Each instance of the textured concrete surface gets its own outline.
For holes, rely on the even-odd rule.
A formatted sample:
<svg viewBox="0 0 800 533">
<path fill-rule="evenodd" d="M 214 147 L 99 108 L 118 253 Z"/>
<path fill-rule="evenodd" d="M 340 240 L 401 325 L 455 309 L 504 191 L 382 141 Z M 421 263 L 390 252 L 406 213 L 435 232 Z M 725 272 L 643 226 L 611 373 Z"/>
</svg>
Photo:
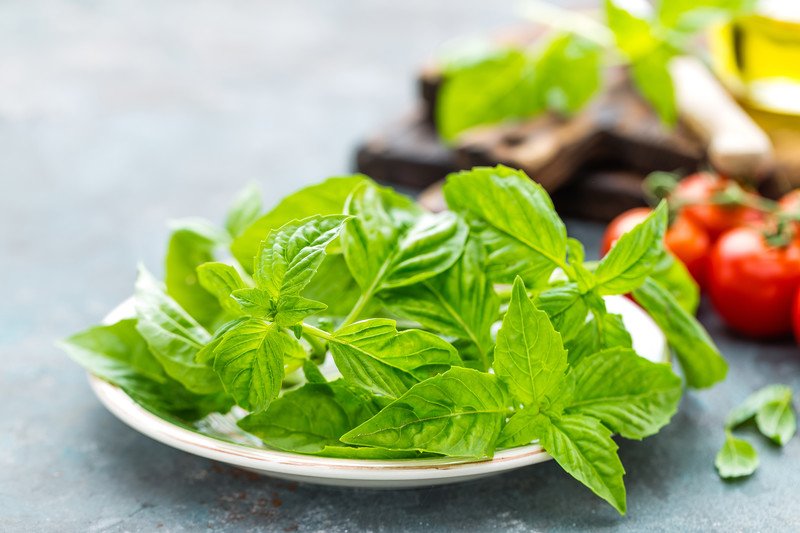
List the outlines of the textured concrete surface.
<svg viewBox="0 0 800 533">
<path fill-rule="evenodd" d="M 761 345 L 731 337 L 705 309 L 702 316 L 733 365 L 729 381 L 711 391 L 688 394 L 672 424 L 659 435 L 643 442 L 622 442 L 621 455 L 628 472 L 629 514 L 624 519 L 550 463 L 463 485 L 419 490 L 376 492 L 302 486 L 255 476 L 176 451 L 143 437 L 116 420 L 92 396 L 83 373 L 52 345 L 55 340 L 94 322 L 130 292 L 138 259 L 158 271 L 169 217 L 196 215 L 219 219 L 235 190 L 252 179 L 261 183 L 270 199 L 306 183 L 349 170 L 351 146 L 367 131 L 412 102 L 414 68 L 446 38 L 499 26 L 514 20 L 513 2 L 441 1 L 302 2 L 109 0 L 80 2 L 7 0 L 0 5 L 0 460 L 0 530 L 5 531 L 397 531 L 527 531 L 595 528 L 629 530 L 798 530 L 800 523 L 796 502 L 800 465 L 800 438 L 781 450 L 754 439 L 763 459 L 760 471 L 746 482 L 722 483 L 711 465 L 723 437 L 720 423 L 729 408 L 758 386 L 777 381 L 800 386 L 798 350 L 788 343 Z M 569 226 L 575 235 L 596 244 L 600 227 L 574 222 Z"/>
</svg>

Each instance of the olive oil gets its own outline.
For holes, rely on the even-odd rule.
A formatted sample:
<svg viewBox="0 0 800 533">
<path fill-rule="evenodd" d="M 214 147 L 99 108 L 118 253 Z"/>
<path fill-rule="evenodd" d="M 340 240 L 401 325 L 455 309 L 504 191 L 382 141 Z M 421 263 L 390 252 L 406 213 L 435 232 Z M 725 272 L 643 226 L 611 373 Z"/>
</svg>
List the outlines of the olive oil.
<svg viewBox="0 0 800 533">
<path fill-rule="evenodd" d="M 709 42 L 715 69 L 720 77 L 736 95 L 746 103 L 754 107 L 778 113 L 800 115 L 800 0 L 762 0 L 754 14 L 742 17 L 712 29 Z"/>
</svg>

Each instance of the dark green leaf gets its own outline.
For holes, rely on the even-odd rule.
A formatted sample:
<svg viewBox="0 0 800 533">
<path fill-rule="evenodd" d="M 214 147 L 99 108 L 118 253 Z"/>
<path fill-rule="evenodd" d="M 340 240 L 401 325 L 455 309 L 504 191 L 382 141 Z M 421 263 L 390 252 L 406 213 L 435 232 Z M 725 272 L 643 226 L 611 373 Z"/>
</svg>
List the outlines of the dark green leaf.
<svg viewBox="0 0 800 533">
<path fill-rule="evenodd" d="M 695 318 L 686 312 L 670 294 L 670 293 L 655 281 L 648 278 L 642 286 L 633 292 L 634 298 L 651 316 L 664 333 L 670 345 L 675 351 L 682 368 L 688 386 L 695 388 L 706 388 L 724 379 L 727 373 L 728 366 L 708 334 Z"/>
<path fill-rule="evenodd" d="M 348 444 L 372 446 L 398 450 L 412 450 L 464 457 L 489 457 L 493 454 L 497 438 L 507 411 L 507 398 L 501 385 L 494 376 L 469 369 L 455 367 L 444 373 L 419 383 L 372 418 L 344 435 L 341 440 Z"/>
</svg>

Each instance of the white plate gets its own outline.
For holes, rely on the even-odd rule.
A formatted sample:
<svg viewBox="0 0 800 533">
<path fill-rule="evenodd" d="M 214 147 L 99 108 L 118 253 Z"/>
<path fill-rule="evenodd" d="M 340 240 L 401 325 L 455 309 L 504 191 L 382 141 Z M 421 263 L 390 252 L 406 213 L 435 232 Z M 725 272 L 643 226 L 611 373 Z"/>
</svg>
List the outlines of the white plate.
<svg viewBox="0 0 800 533">
<path fill-rule="evenodd" d="M 240 430 L 235 424 L 235 415 L 212 415 L 199 423 L 194 429 L 181 426 L 159 417 L 141 407 L 120 389 L 94 376 L 89 376 L 90 384 L 100 401 L 118 418 L 139 432 L 167 445 L 197 455 L 273 477 L 326 485 L 380 488 L 397 488 L 427 486 L 459 482 L 499 473 L 542 462 L 552 458 L 537 444 L 500 451 L 490 460 L 479 461 L 447 458 L 392 460 L 363 460 L 327 458 L 268 450 L 260 447 L 256 438 Z M 606 297 L 608 311 L 621 314 L 626 327 L 631 333 L 635 350 L 648 360 L 663 361 L 667 358 L 666 342 L 662 333 L 649 316 L 635 304 L 625 297 Z M 111 323 L 132 314 L 132 306 L 129 300 L 110 313 L 104 322 Z"/>
</svg>

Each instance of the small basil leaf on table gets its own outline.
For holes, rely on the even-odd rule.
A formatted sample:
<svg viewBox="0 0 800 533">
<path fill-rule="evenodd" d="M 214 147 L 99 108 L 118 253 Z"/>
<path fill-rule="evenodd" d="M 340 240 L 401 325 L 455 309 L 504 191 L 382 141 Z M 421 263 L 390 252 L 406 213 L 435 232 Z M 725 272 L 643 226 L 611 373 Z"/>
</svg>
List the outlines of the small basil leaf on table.
<svg viewBox="0 0 800 533">
<path fill-rule="evenodd" d="M 280 398 L 271 403 L 268 409 L 260 413 L 251 414 L 239 421 L 239 427 L 257 436 L 268 446 L 286 451 L 311 454 L 320 453 L 330 446 L 342 446 L 339 438 L 348 431 L 369 419 L 379 411 L 374 402 L 366 401 L 360 396 L 355 394 L 341 379 L 330 383 L 307 383 L 300 388 L 286 393 Z"/>
<path fill-rule="evenodd" d="M 262 209 L 261 193 L 257 185 L 251 184 L 240 192 L 227 214 L 224 226 L 231 237 L 235 239 L 239 236 L 260 217 Z"/>
<path fill-rule="evenodd" d="M 485 254 L 481 244 L 474 240 L 468 240 L 461 258 L 448 270 L 430 279 L 410 286 L 382 291 L 379 295 L 380 299 L 389 310 L 401 317 L 418 322 L 423 326 L 444 335 L 469 341 L 474 345 L 477 355 L 477 362 L 482 370 L 489 370 L 493 342 L 491 334 L 491 327 L 498 317 L 499 301 L 490 282 L 482 269 Z"/>
<path fill-rule="evenodd" d="M 383 409 L 373 417 L 341 437 L 341 441 L 348 444 L 444 454 L 449 456 L 482 458 L 492 456 L 497 438 L 508 410 L 508 399 L 503 388 L 495 376 L 470 369 L 455 367 L 444 373 L 430 378 L 415 385 L 403 395 Z"/>
<path fill-rule="evenodd" d="M 671 294 L 653 279 L 647 278 L 641 286 L 633 291 L 634 298 L 650 315 L 664 333 L 670 345 L 676 353 L 688 385 L 694 388 L 707 388 L 724 379 L 727 373 L 728 367 L 711 338 L 702 326 L 678 304 Z"/>
<path fill-rule="evenodd" d="M 165 278 L 166 292 L 197 321 L 205 326 L 211 326 L 222 310 L 215 296 L 200 285 L 196 269 L 200 265 L 214 260 L 214 249 L 228 242 L 228 235 L 207 221 L 200 219 L 185 219 L 171 223 L 172 233 L 169 240 L 165 261 Z"/>
<path fill-rule="evenodd" d="M 625 471 L 616 452 L 618 447 L 611 437 L 611 431 L 595 418 L 579 414 L 566 414 L 560 417 L 552 419 L 543 416 L 539 420 L 541 427 L 537 429 L 539 442 L 564 470 L 589 488 L 597 495 L 607 501 L 621 514 L 626 514 L 626 493 L 623 481 Z"/>
<path fill-rule="evenodd" d="M 567 229 L 556 213 L 549 195 L 523 172 L 502 166 L 482 167 L 449 175 L 443 190 L 449 207 L 455 211 L 463 213 L 468 219 L 478 221 L 479 235 L 489 250 L 487 270 L 496 283 L 511 283 L 519 274 L 528 287 L 539 286 L 547 281 L 556 267 L 566 268 Z"/>
<path fill-rule="evenodd" d="M 354 188 L 369 179 L 361 175 L 339 177 L 332 177 L 320 183 L 304 188 L 285 197 L 271 210 L 253 222 L 238 236 L 234 239 L 231 245 L 231 250 L 235 258 L 248 272 L 252 273 L 253 263 L 253 258 L 257 253 L 262 242 L 271 231 L 277 229 L 291 221 L 315 215 L 330 215 L 342 213 L 346 199 Z"/>
<path fill-rule="evenodd" d="M 759 430 L 763 435 L 769 438 L 777 444 L 782 446 L 786 444 L 796 432 L 796 417 L 791 404 L 791 399 L 787 400 L 778 400 L 767 403 L 760 408 L 756 414 L 756 423 Z"/>
<path fill-rule="evenodd" d="M 279 395 L 284 376 L 284 355 L 292 349 L 292 344 L 296 344 L 296 340 L 277 326 L 256 318 L 251 318 L 234 326 L 226 332 L 214 350 L 213 368 L 219 376 L 227 392 L 233 396 L 237 404 L 246 409 L 256 412 L 265 410 L 271 401 Z"/>
<path fill-rule="evenodd" d="M 575 386 L 571 399 L 566 408 L 567 413 L 579 413 L 597 418 L 613 431 L 626 438 L 639 440 L 656 433 L 668 422 L 677 410 L 682 391 L 681 381 L 668 365 L 650 362 L 637 355 L 633 350 L 625 348 L 611 348 L 584 358 L 572 369 Z"/>
<path fill-rule="evenodd" d="M 460 363 L 456 350 L 449 343 L 432 333 L 416 330 L 397 331 L 395 321 L 388 319 L 370 319 L 355 323 L 340 329 L 328 339 L 330 349 L 337 367 L 347 381 L 380 395 L 398 398 L 417 382 Z"/>
<path fill-rule="evenodd" d="M 662 244 L 667 224 L 667 202 L 662 202 L 645 220 L 630 231 L 622 235 L 612 247 L 608 253 L 599 263 L 595 271 L 597 289 L 600 294 L 625 294 L 639 287 L 647 276 L 648 277 L 660 260 L 664 252 Z"/>
<path fill-rule="evenodd" d="M 226 412 L 232 404 L 230 397 L 221 394 L 199 395 L 189 391 L 179 383 L 165 375 L 159 363 L 136 328 L 136 319 L 126 319 L 110 325 L 96 326 L 74 335 L 59 343 L 70 357 L 92 374 L 117 386 L 142 406 L 162 416 L 176 417 L 184 421 L 193 421 L 204 417 L 211 412 Z"/>
<path fill-rule="evenodd" d="M 763 408 L 766 404 L 774 402 L 791 402 L 792 394 L 791 388 L 785 385 L 777 384 L 773 384 L 762 388 L 751 394 L 740 404 L 729 412 L 725 422 L 726 429 L 733 429 L 754 417 L 759 410 Z"/>
<path fill-rule="evenodd" d="M 546 313 L 536 308 L 528 296 L 524 283 L 521 278 L 517 278 L 513 286 L 511 300 L 497 337 L 494 359 L 494 372 L 507 386 L 514 400 L 515 405 L 521 404 L 528 408 L 537 410 L 547 404 L 546 398 L 555 395 L 564 379 L 564 375 L 567 369 L 567 353 L 562 344 L 561 336 L 553 327 Z"/>
<path fill-rule="evenodd" d="M 233 266 L 224 263 L 216 262 L 201 263 L 197 268 L 197 274 L 200 285 L 209 293 L 216 297 L 221 307 L 227 312 L 236 315 L 242 312 L 241 308 L 232 297 L 232 292 L 247 287 L 240 275 Z"/>
<path fill-rule="evenodd" d="M 140 268 L 136 284 L 134 300 L 138 321 L 136 327 L 167 374 L 193 392 L 202 394 L 222 391 L 222 384 L 212 369 L 195 361 L 196 353 L 211 340 L 211 335 L 170 297 L 164 291 L 163 286 L 152 277 L 144 268 Z"/>
<path fill-rule="evenodd" d="M 720 476 L 727 479 L 748 476 L 755 472 L 759 464 L 758 454 L 751 444 L 744 440 L 733 436 L 730 432 L 726 432 L 726 439 L 715 460 L 715 465 Z"/>
</svg>

